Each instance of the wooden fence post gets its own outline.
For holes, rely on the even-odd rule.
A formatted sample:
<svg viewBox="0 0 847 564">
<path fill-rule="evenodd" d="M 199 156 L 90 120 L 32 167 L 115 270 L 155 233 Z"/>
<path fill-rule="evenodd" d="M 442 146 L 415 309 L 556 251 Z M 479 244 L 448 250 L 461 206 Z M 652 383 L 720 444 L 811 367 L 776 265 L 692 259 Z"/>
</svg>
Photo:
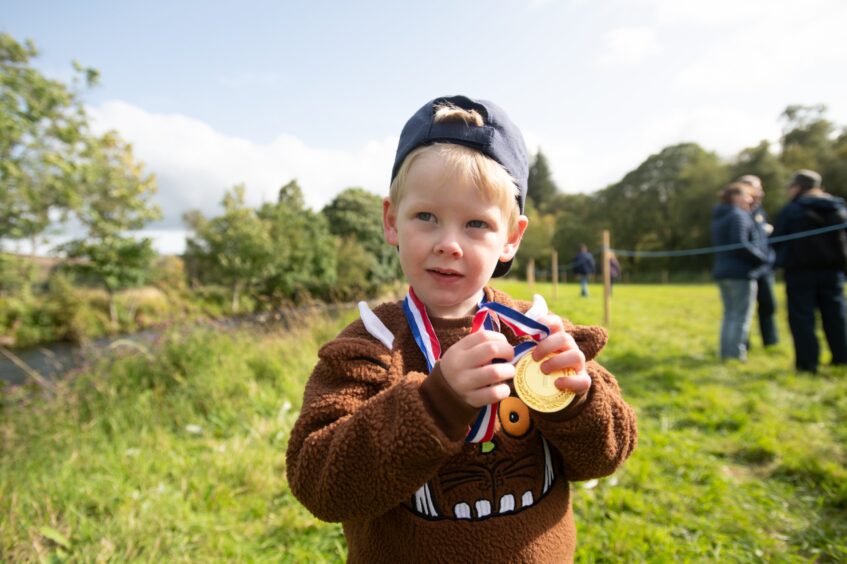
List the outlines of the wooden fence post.
<svg viewBox="0 0 847 564">
<path fill-rule="evenodd" d="M 534 258 L 530 258 L 527 267 L 527 280 L 529 288 L 531 292 L 534 290 L 535 280 L 535 263 Z"/>
</svg>

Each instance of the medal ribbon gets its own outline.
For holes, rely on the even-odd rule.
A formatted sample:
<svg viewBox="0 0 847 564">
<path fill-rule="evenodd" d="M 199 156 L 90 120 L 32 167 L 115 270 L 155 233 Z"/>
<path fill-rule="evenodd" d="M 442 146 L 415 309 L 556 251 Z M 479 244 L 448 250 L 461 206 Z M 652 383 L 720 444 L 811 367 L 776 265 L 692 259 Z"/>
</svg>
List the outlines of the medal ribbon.
<svg viewBox="0 0 847 564">
<path fill-rule="evenodd" d="M 549 327 L 512 308 L 496 302 L 482 302 L 473 318 L 471 334 L 481 329 L 499 331 L 501 323 L 506 325 L 518 336 L 530 336 L 533 340 L 520 343 L 514 347 L 515 354 L 511 364 L 515 363 L 550 333 Z M 416 343 L 424 356 L 430 373 L 441 355 L 440 343 L 427 315 L 425 306 L 410 288 L 403 304 L 405 314 Z M 495 417 L 498 404 L 491 404 L 480 409 L 479 415 L 469 429 L 465 441 L 471 443 L 482 443 L 490 440 L 494 432 Z"/>
</svg>

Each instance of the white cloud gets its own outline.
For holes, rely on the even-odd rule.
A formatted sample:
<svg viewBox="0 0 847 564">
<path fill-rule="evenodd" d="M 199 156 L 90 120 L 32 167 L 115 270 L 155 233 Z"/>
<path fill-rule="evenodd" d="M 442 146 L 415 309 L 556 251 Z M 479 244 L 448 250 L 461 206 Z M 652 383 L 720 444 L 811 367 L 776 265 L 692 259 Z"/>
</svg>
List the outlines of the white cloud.
<svg viewBox="0 0 847 564">
<path fill-rule="evenodd" d="M 279 188 L 295 177 L 303 189 L 307 204 L 314 209 L 320 209 L 345 187 L 360 186 L 378 194 L 386 194 L 397 140 L 393 138 L 368 142 L 358 149 L 350 152 L 329 150 L 309 146 L 292 135 L 281 135 L 268 144 L 259 144 L 243 139 L 222 134 L 201 121 L 183 115 L 151 113 L 122 101 L 111 101 L 90 110 L 95 125 L 99 130 L 116 129 L 124 139 L 132 143 L 136 157 L 145 163 L 146 170 L 157 174 L 159 189 L 157 198 L 166 216 L 164 223 L 167 228 L 179 227 L 181 214 L 190 209 L 199 209 L 208 215 L 220 213 L 219 204 L 225 191 L 238 183 L 245 183 L 247 203 L 254 205 L 275 200 Z"/>
<path fill-rule="evenodd" d="M 600 64 L 611 65 L 621 64 L 626 65 L 637 64 L 652 55 L 659 53 L 662 49 L 659 43 L 654 30 L 647 27 L 626 27 L 612 30 L 604 33 L 602 38 L 606 48 L 599 56 Z"/>
<path fill-rule="evenodd" d="M 688 90 L 726 91 L 727 87 L 747 92 L 785 84 L 787 76 L 801 78 L 832 72 L 847 60 L 847 43 L 843 38 L 843 31 L 847 25 L 847 4 L 839 0 L 809 0 L 801 5 L 796 2 L 783 0 L 753 0 L 742 2 L 735 0 L 645 0 L 653 9 L 654 22 L 663 29 L 679 31 L 692 37 L 705 35 L 708 39 L 701 44 L 698 55 L 690 60 L 674 81 L 675 86 Z"/>
<path fill-rule="evenodd" d="M 653 7 L 657 21 L 662 24 L 694 23 L 707 25 L 716 24 L 727 25 L 735 22 L 752 20 L 766 15 L 776 10 L 783 10 L 787 8 L 797 10 L 797 2 L 791 2 L 792 6 L 778 0 L 679 0 L 645 0 L 645 3 Z"/>
<path fill-rule="evenodd" d="M 798 14 L 789 18 L 779 17 L 778 13 L 754 22 L 742 33 L 738 33 L 723 42 L 717 43 L 701 57 L 693 61 L 676 77 L 676 84 L 681 87 L 720 89 L 730 86 L 746 91 L 776 86 L 785 82 L 786 77 L 797 77 L 798 81 L 818 73 L 831 73 L 847 59 L 847 43 L 843 39 L 843 31 L 847 25 L 847 4 L 841 4 L 825 18 L 811 18 Z"/>
<path fill-rule="evenodd" d="M 746 147 L 755 146 L 763 139 L 775 142 L 780 136 L 779 124 L 769 116 L 760 116 L 733 107 L 705 106 L 685 111 L 672 111 L 645 127 L 640 140 L 642 159 L 668 145 L 683 142 L 694 142 L 708 150 L 715 151 L 723 157 L 733 156 Z"/>
</svg>

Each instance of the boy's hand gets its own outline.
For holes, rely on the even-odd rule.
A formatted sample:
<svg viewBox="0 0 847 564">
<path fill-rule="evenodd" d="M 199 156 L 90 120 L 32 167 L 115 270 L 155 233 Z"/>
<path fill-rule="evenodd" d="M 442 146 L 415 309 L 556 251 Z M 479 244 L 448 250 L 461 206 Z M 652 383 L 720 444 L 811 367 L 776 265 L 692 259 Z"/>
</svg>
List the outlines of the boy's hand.
<svg viewBox="0 0 847 564">
<path fill-rule="evenodd" d="M 560 317 L 552 313 L 548 313 L 537 320 L 548 326 L 551 331 L 550 335 L 541 341 L 532 351 L 533 359 L 539 361 L 550 355 L 555 355 L 541 363 L 541 371 L 547 374 L 567 368 L 575 370 L 576 374 L 557 378 L 554 383 L 558 389 L 579 395 L 587 392 L 591 385 L 591 380 L 585 369 L 586 364 L 585 357 L 570 334 L 564 331 L 563 323 Z"/>
<path fill-rule="evenodd" d="M 514 356 L 514 349 L 508 342 L 505 336 L 498 332 L 483 330 L 464 337 L 449 348 L 439 361 L 442 374 L 449 385 L 466 403 L 477 408 L 500 401 L 510 395 L 510 389 L 507 382 L 513 378 L 515 373 L 514 367 L 510 362 Z M 496 359 L 501 359 L 506 362 L 491 363 Z"/>
</svg>

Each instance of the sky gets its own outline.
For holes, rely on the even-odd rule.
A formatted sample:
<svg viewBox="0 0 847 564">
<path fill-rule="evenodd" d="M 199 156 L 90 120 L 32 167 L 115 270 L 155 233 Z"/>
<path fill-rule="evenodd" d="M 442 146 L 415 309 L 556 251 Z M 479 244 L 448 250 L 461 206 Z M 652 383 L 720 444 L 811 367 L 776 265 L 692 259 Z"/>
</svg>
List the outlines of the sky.
<svg viewBox="0 0 847 564">
<path fill-rule="evenodd" d="M 96 131 L 117 130 L 159 184 L 156 199 L 165 217 L 147 228 L 161 253 L 179 253 L 184 245 L 183 212 L 193 209 L 217 216 L 224 192 L 243 182 L 251 206 L 275 200 L 279 187 L 297 178 L 309 206 L 318 211 L 344 189 L 355 185 L 386 196 L 399 133 L 406 120 L 429 99 L 457 93 L 493 101 L 503 108 L 522 131 L 531 152 L 544 151 L 560 191 L 589 193 L 614 183 L 650 156 L 671 144 L 693 141 L 727 159 L 765 139 L 777 144 L 781 133 L 780 113 L 790 104 L 827 105 L 827 118 L 840 126 L 847 126 L 847 3 L 843 0 L 591 0 L 335 1 L 115 1 L 1 0 L 0 30 L 20 41 L 31 38 L 41 53 L 32 64 L 46 75 L 70 83 L 73 60 L 101 72 L 100 84 L 82 94 Z"/>
</svg>

